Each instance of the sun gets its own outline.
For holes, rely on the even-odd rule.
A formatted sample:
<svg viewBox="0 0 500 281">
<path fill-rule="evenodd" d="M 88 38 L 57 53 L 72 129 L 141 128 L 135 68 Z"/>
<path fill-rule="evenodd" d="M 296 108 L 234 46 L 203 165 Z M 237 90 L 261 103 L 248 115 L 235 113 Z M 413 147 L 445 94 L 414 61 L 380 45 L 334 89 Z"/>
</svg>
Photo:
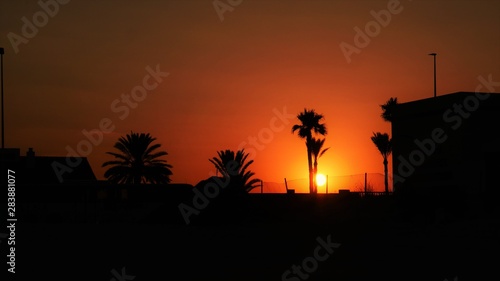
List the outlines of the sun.
<svg viewBox="0 0 500 281">
<path fill-rule="evenodd" d="M 326 184 L 326 176 L 324 174 L 318 173 L 316 176 L 316 182 L 318 186 L 322 186 Z"/>
</svg>

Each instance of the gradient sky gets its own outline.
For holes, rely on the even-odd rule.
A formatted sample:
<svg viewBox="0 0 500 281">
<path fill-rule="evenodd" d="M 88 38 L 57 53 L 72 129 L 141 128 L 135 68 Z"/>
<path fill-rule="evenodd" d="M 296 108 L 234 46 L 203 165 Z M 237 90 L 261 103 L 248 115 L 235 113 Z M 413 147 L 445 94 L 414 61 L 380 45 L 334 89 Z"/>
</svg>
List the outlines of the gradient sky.
<svg viewBox="0 0 500 281">
<path fill-rule="evenodd" d="M 369 42 L 347 60 L 340 47 L 343 42 L 355 46 L 356 27 L 375 26 L 372 12 L 385 10 L 396 1 L 244 1 L 223 14 L 223 22 L 211 1 L 92 1 L 72 0 L 62 5 L 45 22 L 38 1 L 0 1 L 0 46 L 5 48 L 4 58 L 6 147 L 20 147 L 23 154 L 32 146 L 39 156 L 66 156 L 68 147 L 75 149 L 85 137 L 81 131 L 99 129 L 99 123 L 106 118 L 115 129 L 103 135 L 103 141 L 93 146 L 88 158 L 97 177 L 103 179 L 102 162 L 112 159 L 105 154 L 120 137 L 132 131 L 151 133 L 169 154 L 166 159 L 173 167 L 172 181 L 195 184 L 213 173 L 214 169 L 209 160 L 220 149 L 239 149 L 240 144 L 256 136 L 259 146 L 244 146 L 255 151 L 252 169 L 261 180 L 278 182 L 307 177 L 307 160 L 304 142 L 290 132 L 297 119 L 274 119 L 277 111 L 295 115 L 306 107 L 324 115 L 328 131 L 325 146 L 332 148 L 319 160 L 319 171 L 332 176 L 383 172 L 382 158 L 370 139 L 373 131 L 390 132 L 390 125 L 380 118 L 380 105 L 392 96 L 403 102 L 431 97 L 433 93 L 433 62 L 428 53 L 437 52 L 437 94 L 476 90 L 478 76 L 491 74 L 496 82 L 500 75 L 500 1 L 400 1 L 397 11 L 386 24 L 373 32 Z M 142 85 L 148 67 L 170 73 L 126 114 L 116 108 L 126 105 L 120 100 L 122 94 L 129 95 L 134 87 Z M 40 26 L 37 31 L 23 29 L 23 16 L 32 22 L 34 14 Z M 14 34 L 26 38 L 17 47 L 11 43 Z"/>
</svg>

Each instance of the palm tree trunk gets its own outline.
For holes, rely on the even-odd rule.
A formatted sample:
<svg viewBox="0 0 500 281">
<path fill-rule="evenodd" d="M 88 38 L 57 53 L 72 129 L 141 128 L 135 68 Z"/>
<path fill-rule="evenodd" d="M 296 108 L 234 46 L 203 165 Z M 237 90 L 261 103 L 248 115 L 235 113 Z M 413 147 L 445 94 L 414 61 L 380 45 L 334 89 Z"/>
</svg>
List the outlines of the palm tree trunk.
<svg viewBox="0 0 500 281">
<path fill-rule="evenodd" d="M 384 163 L 384 173 L 385 179 L 384 177 L 385 188 L 385 192 L 387 196 L 389 192 L 388 187 L 388 162 L 387 158 L 384 158 L 383 165 Z"/>
<path fill-rule="evenodd" d="M 318 188 L 317 183 L 316 176 L 317 178 L 317 167 L 318 165 L 316 156 L 315 155 L 313 170 L 313 181 L 315 193 L 317 193 Z"/>
<path fill-rule="evenodd" d="M 309 183 L 310 193 L 315 193 L 314 190 L 313 171 L 312 163 L 312 159 L 311 150 L 309 144 L 311 143 L 309 139 L 311 138 L 309 136 L 307 141 L 306 142 L 308 156 L 308 160 L 309 178 Z"/>
</svg>

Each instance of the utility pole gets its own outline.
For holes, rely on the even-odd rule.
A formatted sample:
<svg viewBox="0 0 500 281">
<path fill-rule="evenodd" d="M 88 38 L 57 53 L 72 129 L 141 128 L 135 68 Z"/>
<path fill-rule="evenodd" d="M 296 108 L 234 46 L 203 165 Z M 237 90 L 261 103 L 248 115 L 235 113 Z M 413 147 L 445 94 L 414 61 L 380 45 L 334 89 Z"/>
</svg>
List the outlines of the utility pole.
<svg viewBox="0 0 500 281">
<path fill-rule="evenodd" d="M 434 97 L 436 97 L 436 57 L 437 53 L 430 53 L 429 55 L 433 56 L 434 64 Z"/>
<path fill-rule="evenodd" d="M 5 140 L 4 136 L 5 132 L 4 113 L 4 83 L 3 76 L 4 78 L 3 62 L 4 48 L 0 48 L 0 62 L 1 76 L 0 80 L 1 84 L 1 109 L 2 113 L 1 120 L 2 125 L 1 138 L 1 144 L 3 150 L 5 147 Z"/>
<path fill-rule="evenodd" d="M 326 179 L 325 190 L 325 194 L 328 194 L 328 175 L 326 175 Z"/>
<path fill-rule="evenodd" d="M 367 191 L 367 174 L 365 171 L 364 178 L 364 192 L 365 194 L 363 195 L 366 195 Z"/>
</svg>

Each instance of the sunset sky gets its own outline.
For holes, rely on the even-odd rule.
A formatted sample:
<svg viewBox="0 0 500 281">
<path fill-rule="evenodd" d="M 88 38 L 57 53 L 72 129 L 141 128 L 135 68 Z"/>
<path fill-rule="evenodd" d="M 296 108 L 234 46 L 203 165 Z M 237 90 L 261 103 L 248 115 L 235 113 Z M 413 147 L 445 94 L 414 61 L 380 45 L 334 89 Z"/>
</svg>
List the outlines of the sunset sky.
<svg viewBox="0 0 500 281">
<path fill-rule="evenodd" d="M 37 1 L 0 1 L 0 47 L 4 47 L 5 111 L 5 146 L 20 148 L 23 154 L 32 146 L 38 156 L 65 156 L 87 138 L 82 131 L 97 130 L 103 121 L 109 129 L 100 141 L 96 140 L 87 156 L 97 177 L 103 179 L 102 162 L 112 159 L 105 154 L 120 137 L 132 131 L 151 133 L 169 154 L 165 159 L 173 166 L 173 182 L 195 184 L 213 173 L 214 169 L 208 159 L 217 155 L 218 150 L 245 148 L 254 152 L 252 170 L 264 181 L 279 182 L 307 177 L 307 159 L 304 141 L 291 133 L 291 127 L 299 121 L 294 117 L 306 107 L 324 115 L 328 133 L 324 146 L 332 148 L 319 160 L 319 170 L 331 177 L 365 173 L 383 173 L 382 158 L 370 139 L 373 132 L 390 132 L 390 124 L 380 118 L 380 105 L 393 96 L 403 103 L 433 96 L 433 60 L 429 53 L 437 52 L 437 95 L 461 91 L 475 91 L 478 75 L 492 75 L 494 81 L 500 81 L 500 1 L 343 1 L 260 1 L 242 0 L 197 1 L 106 1 L 60 0 L 58 6 L 49 5 L 46 13 Z M 358 50 L 346 57 L 341 47 L 348 45 Z M 156 71 L 156 79 L 146 77 Z M 122 99 L 126 94 L 131 98 L 128 102 Z M 356 36 L 360 29 L 366 35 Z M 249 144 L 253 138 L 258 144 Z M 130 97 L 132 90 L 137 98 Z"/>
</svg>

